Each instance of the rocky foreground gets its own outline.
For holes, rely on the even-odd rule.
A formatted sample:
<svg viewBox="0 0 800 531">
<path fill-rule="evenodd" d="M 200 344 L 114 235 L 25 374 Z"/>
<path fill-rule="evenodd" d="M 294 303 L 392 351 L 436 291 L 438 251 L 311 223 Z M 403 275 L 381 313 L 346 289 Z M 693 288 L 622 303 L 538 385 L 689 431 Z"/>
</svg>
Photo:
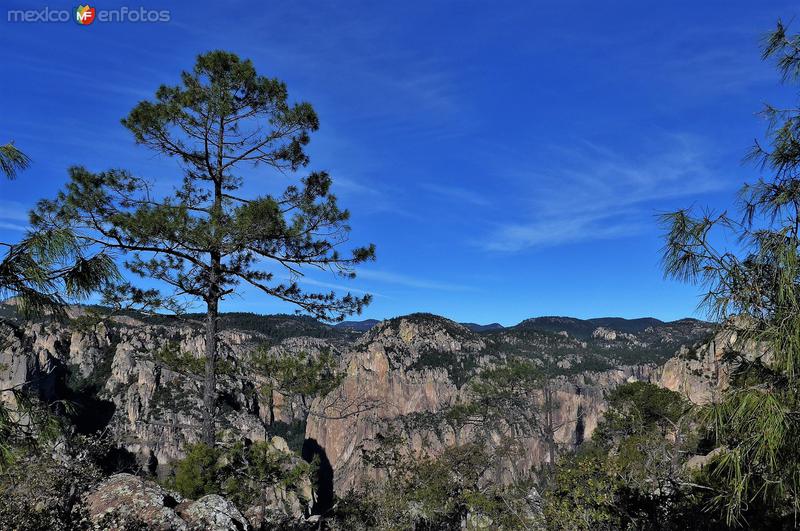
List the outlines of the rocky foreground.
<svg viewBox="0 0 800 531">
<path fill-rule="evenodd" d="M 264 518 L 264 511 L 305 524 L 322 505 L 380 475 L 364 458 L 389 433 L 400 433 L 409 453 L 435 455 L 447 446 L 481 437 L 472 427 L 453 424 L 444 413 L 464 398 L 469 381 L 482 371 L 514 357 L 532 360 L 548 375 L 554 399 L 554 439 L 560 451 L 573 449 L 592 434 L 606 407 L 605 394 L 623 381 L 650 381 L 679 392 L 698 403 L 709 401 L 728 377 L 722 355 L 736 337 L 714 336 L 711 324 L 689 319 L 668 323 L 655 320 L 536 318 L 511 328 L 464 326 L 433 315 L 415 314 L 371 325 L 366 332 L 346 327 L 330 327 L 312 320 L 286 316 L 226 316 L 221 341 L 218 426 L 224 441 L 271 441 L 276 450 L 319 461 L 323 480 L 316 488 L 272 489 L 261 506 L 242 511 L 215 494 L 188 501 L 150 481 L 125 473 L 108 478 L 88 495 L 86 505 L 96 522 L 124 514 L 163 529 L 247 529 L 251 519 Z M 75 309 L 69 322 L 20 321 L 7 314 L 0 326 L 0 388 L 24 386 L 46 400 L 71 399 L 82 405 L 75 417 L 77 428 L 88 432 L 104 430 L 154 478 L 166 478 L 189 444 L 198 441 L 200 432 L 202 331 L 198 322 L 130 315 L 97 322 Z M 254 361 L 256 354 L 270 357 L 331 355 L 340 369 L 336 387 L 322 396 L 282 393 L 268 375 L 258 371 Z M 495 481 L 508 481 L 513 474 L 533 469 L 550 460 L 544 439 L 535 436 L 523 438 L 524 459 L 507 462 L 492 472 Z"/>
</svg>

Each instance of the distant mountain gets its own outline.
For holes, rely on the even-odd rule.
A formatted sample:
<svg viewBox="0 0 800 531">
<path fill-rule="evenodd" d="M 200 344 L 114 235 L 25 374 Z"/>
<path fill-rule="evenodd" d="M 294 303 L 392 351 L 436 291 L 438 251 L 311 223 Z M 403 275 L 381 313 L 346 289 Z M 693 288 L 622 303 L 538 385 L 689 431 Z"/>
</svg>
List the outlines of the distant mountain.
<svg viewBox="0 0 800 531">
<path fill-rule="evenodd" d="M 341 338 L 346 335 L 347 330 L 336 330 L 333 326 L 323 323 L 312 317 L 303 315 L 281 314 L 264 315 L 246 312 L 226 312 L 219 315 L 219 325 L 221 329 L 232 329 L 259 333 L 268 337 L 274 342 L 279 342 L 286 338 L 303 336 L 328 339 Z M 202 313 L 192 313 L 183 315 L 179 318 L 167 315 L 156 315 L 142 316 L 138 317 L 149 324 L 173 325 L 182 321 L 202 325 L 206 315 Z M 136 317 L 135 311 L 131 313 Z"/>
<path fill-rule="evenodd" d="M 513 328 L 523 328 L 547 332 L 567 332 L 571 337 L 582 338 L 590 338 L 595 330 L 599 327 L 610 328 L 620 332 L 635 334 L 640 333 L 651 327 L 659 327 L 669 323 L 650 317 L 631 319 L 627 319 L 615 317 L 606 317 L 587 319 L 579 319 L 570 317 L 554 316 L 544 316 L 524 320 Z"/>
<path fill-rule="evenodd" d="M 474 375 L 480 367 L 478 360 L 504 359 L 513 356 L 531 359 L 545 371 L 555 375 L 573 374 L 585 371 L 601 371 L 623 366 L 662 363 L 674 355 L 683 345 L 689 348 L 707 339 L 713 331 L 713 324 L 692 319 L 664 322 L 652 318 L 630 319 L 614 318 L 580 319 L 565 317 L 542 317 L 527 320 L 513 327 L 496 326 L 482 330 L 474 330 L 472 323 L 457 323 L 443 317 L 426 313 L 416 313 L 382 321 L 358 339 L 357 343 L 383 342 L 391 367 L 417 370 L 445 368 L 451 379 L 460 385 Z"/>
<path fill-rule="evenodd" d="M 507 354 L 545 360 L 545 364 L 565 369 L 569 371 L 604 370 L 623 365 L 660 364 L 674 355 L 681 346 L 691 347 L 708 339 L 714 330 L 714 324 L 692 319 L 685 319 L 669 322 L 665 322 L 652 318 L 628 319 L 611 317 L 588 319 L 554 316 L 527 319 L 515 326 L 482 334 L 488 341 L 495 341 L 496 349 Z"/>
<path fill-rule="evenodd" d="M 281 314 L 263 315 L 245 312 L 220 313 L 219 324 L 222 329 L 237 330 L 260 333 L 272 346 L 292 337 L 309 337 L 327 340 L 338 345 L 348 344 L 383 322 L 395 323 L 403 320 L 420 324 L 435 323 L 439 327 L 460 327 L 462 332 L 452 331 L 455 335 L 472 333 L 486 341 L 488 351 L 513 353 L 529 357 L 549 356 L 556 364 L 561 356 L 579 356 L 584 362 L 572 365 L 576 370 L 585 365 L 607 368 L 619 364 L 654 362 L 660 363 L 674 354 L 676 345 L 685 344 L 690 345 L 705 338 L 711 329 L 709 323 L 690 318 L 667 322 L 651 317 L 628 319 L 617 317 L 605 317 L 582 319 L 564 316 L 541 316 L 527 319 L 514 326 L 506 327 L 499 324 L 457 323 L 433 314 L 417 313 L 382 321 L 374 319 L 344 321 L 334 325 L 324 323 L 310 316 Z M 179 317 L 161 314 L 146 314 L 129 310 L 116 313 L 117 318 L 127 319 L 128 325 L 141 324 L 176 326 L 187 326 L 199 329 L 204 326 L 205 317 L 204 313 L 189 313 Z M 0 319 L 23 321 L 16 311 L 15 300 L 0 301 Z M 87 309 L 108 310 L 101 307 L 71 306 L 68 313 L 71 318 L 80 317 Z M 590 351 L 579 354 L 577 349 Z"/>
<path fill-rule="evenodd" d="M 223 330 L 235 330 L 260 333 L 269 344 L 276 344 L 288 338 L 301 337 L 312 337 L 336 342 L 352 340 L 360 335 L 355 328 L 334 326 L 321 322 L 313 317 L 305 315 L 287 314 L 259 314 L 247 312 L 224 312 L 219 315 L 219 327 Z M 178 316 L 167 314 L 148 314 L 132 310 L 113 311 L 101 306 L 75 305 L 69 307 L 67 312 L 69 317 L 73 318 L 85 315 L 88 310 L 95 310 L 102 314 L 112 314 L 116 320 L 123 321 L 129 325 L 140 324 L 167 326 L 181 326 L 199 329 L 204 327 L 206 317 L 205 313 L 188 313 Z M 0 319 L 22 322 L 26 321 L 18 314 L 14 300 L 0 301 Z M 35 320 L 48 320 L 48 317 L 41 317 Z"/>
<path fill-rule="evenodd" d="M 505 328 L 500 323 L 494 323 L 483 325 L 475 323 L 459 323 L 463 326 L 475 332 L 483 332 L 502 329 Z"/>
<path fill-rule="evenodd" d="M 369 330 L 381 321 L 374 319 L 366 319 L 368 320 L 356 321 L 344 321 L 335 325 L 334 328 L 341 329 L 346 329 L 355 331 L 364 332 Z"/>
</svg>

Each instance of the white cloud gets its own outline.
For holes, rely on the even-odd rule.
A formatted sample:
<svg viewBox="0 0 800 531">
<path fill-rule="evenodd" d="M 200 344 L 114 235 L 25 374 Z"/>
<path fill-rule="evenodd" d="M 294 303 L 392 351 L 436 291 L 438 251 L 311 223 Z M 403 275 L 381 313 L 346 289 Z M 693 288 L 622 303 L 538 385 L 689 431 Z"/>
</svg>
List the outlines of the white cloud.
<svg viewBox="0 0 800 531">
<path fill-rule="evenodd" d="M 23 232 L 27 230 L 27 228 L 28 227 L 17 224 L 12 223 L 8 223 L 0 221 L 0 229 L 3 229 L 19 231 L 23 231 Z"/>
<path fill-rule="evenodd" d="M 368 280 L 372 280 L 389 284 L 394 284 L 412 288 L 442 291 L 473 291 L 473 287 L 462 285 L 428 280 L 417 277 L 383 271 L 371 270 L 358 270 L 358 277 Z"/>
<path fill-rule="evenodd" d="M 710 192 L 722 188 L 724 184 L 713 176 L 705 161 L 707 156 L 697 139 L 684 135 L 665 135 L 658 144 L 658 149 L 643 151 L 636 156 L 625 156 L 601 146 L 584 142 L 575 147 L 557 149 L 555 155 L 559 165 L 542 171 L 519 172 L 530 181 L 529 199 L 522 203 L 524 211 L 519 220 L 501 220 L 479 244 L 486 249 L 496 251 L 518 251 L 528 248 L 621 237 L 637 234 L 652 222 L 653 203 L 671 198 Z"/>
<path fill-rule="evenodd" d="M 489 206 L 491 203 L 485 196 L 471 190 L 449 185 L 443 185 L 432 183 L 422 183 L 421 187 L 426 190 L 453 202 L 471 204 L 477 206 Z"/>
<path fill-rule="evenodd" d="M 28 213 L 30 207 L 29 206 L 16 201 L 0 200 L 0 219 L 17 221 L 27 223 L 29 218 Z"/>
</svg>

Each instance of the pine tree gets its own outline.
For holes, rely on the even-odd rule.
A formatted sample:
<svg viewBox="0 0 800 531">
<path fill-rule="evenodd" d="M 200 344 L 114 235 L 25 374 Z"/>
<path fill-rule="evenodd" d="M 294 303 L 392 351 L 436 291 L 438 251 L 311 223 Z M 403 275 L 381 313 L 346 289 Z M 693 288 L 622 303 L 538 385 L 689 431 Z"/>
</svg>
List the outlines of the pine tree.
<svg viewBox="0 0 800 531">
<path fill-rule="evenodd" d="M 70 299 L 84 299 L 117 276 L 116 265 L 104 254 L 90 256 L 68 228 L 58 227 L 48 230 L 28 231 L 23 239 L 15 243 L 0 242 L 0 247 L 6 250 L 0 262 L 0 300 L 13 297 L 17 313 L 27 318 L 47 313 L 63 318 L 65 303 Z M 0 389 L 0 471 L 4 470 L 14 461 L 20 448 L 32 449 L 60 435 L 60 423 L 50 410 L 26 392 L 27 382 Z M 28 167 L 30 158 L 12 144 L 0 145 L 0 170 L 10 179 L 16 178 L 18 171 Z"/>
<path fill-rule="evenodd" d="M 28 156 L 17 148 L 12 142 L 0 146 L 0 170 L 8 179 L 14 179 L 17 175 L 18 171 L 23 170 L 29 166 L 30 160 Z"/>
<path fill-rule="evenodd" d="M 215 371 L 220 301 L 238 292 L 243 284 L 259 292 L 293 304 L 317 318 L 334 321 L 361 310 L 371 298 L 304 291 L 296 282 L 311 266 L 349 278 L 356 276 L 352 266 L 374 258 L 374 246 L 359 247 L 342 256 L 336 248 L 347 241 L 349 212 L 340 209 L 330 191 L 331 179 L 326 172 L 311 172 L 278 195 L 263 192 L 296 175 L 310 161 L 304 150 L 319 122 L 309 103 L 289 104 L 286 86 L 281 81 L 258 75 L 252 63 L 228 52 L 214 51 L 199 56 L 192 71 L 182 73 L 180 86 L 160 86 L 153 101 L 141 101 L 122 122 L 138 143 L 179 162 L 183 180 L 170 195 L 156 195 L 151 183 L 120 169 L 94 173 L 80 167 L 71 168 L 69 185 L 54 200 L 41 202 L 36 222 L 43 227 L 65 224 L 77 230 L 82 238 L 104 251 L 124 255 L 126 268 L 139 277 L 158 280 L 162 287 L 145 289 L 128 282 L 105 294 L 107 300 L 132 302 L 176 311 L 192 301 L 200 301 L 206 308 L 203 441 L 210 446 L 214 444 Z"/>
<path fill-rule="evenodd" d="M 797 108 L 783 109 L 767 106 L 762 114 L 768 120 L 767 143 L 757 143 L 748 157 L 771 175 L 741 189 L 739 206 L 742 218 L 708 213 L 696 215 L 686 209 L 663 216 L 667 229 L 664 262 L 667 275 L 700 284 L 705 290 L 704 302 L 712 316 L 737 333 L 736 345 L 766 346 L 764 355 L 754 357 L 737 352 L 731 386 L 720 402 L 707 409 L 706 421 L 721 454 L 710 466 L 710 485 L 714 490 L 713 505 L 722 509 L 729 523 L 741 523 L 756 516 L 762 525 L 793 525 L 800 507 L 800 354 L 800 112 Z M 775 59 L 786 84 L 796 84 L 800 78 L 800 36 L 790 36 L 781 22 L 767 40 L 763 52 L 764 59 Z M 719 250 L 722 235 L 734 235 L 741 245 L 733 250 Z"/>
<path fill-rule="evenodd" d="M 108 257 L 102 254 L 90 255 L 67 227 L 51 227 L 44 230 L 28 231 L 23 239 L 15 243 L 0 242 L 0 247 L 6 251 L 0 263 L 0 299 L 13 298 L 18 311 L 26 318 L 47 312 L 53 314 L 63 314 L 65 299 L 83 299 L 116 277 L 116 267 Z M 12 143 L 0 146 L 0 170 L 8 179 L 13 179 L 30 164 L 30 158 Z"/>
</svg>

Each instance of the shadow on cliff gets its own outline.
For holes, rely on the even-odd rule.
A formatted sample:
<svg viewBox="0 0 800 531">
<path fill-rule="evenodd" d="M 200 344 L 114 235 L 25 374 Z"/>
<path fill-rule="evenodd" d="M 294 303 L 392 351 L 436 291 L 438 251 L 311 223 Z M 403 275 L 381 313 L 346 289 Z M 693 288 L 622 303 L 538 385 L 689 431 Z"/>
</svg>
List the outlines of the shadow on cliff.
<svg viewBox="0 0 800 531">
<path fill-rule="evenodd" d="M 332 508 L 334 499 L 333 478 L 333 469 L 325 451 L 315 439 L 305 439 L 302 449 L 302 458 L 308 462 L 312 462 L 316 459 L 318 464 L 317 477 L 317 491 L 316 502 L 313 506 L 312 513 L 322 515 L 327 513 Z"/>
<path fill-rule="evenodd" d="M 100 432 L 109 424 L 116 408 L 115 404 L 111 401 L 100 398 L 99 394 L 105 383 L 101 376 L 93 372 L 87 379 L 76 375 L 76 371 L 66 367 L 60 367 L 56 385 L 56 394 L 58 398 L 70 404 L 65 412 L 78 433 L 87 435 Z"/>
</svg>

